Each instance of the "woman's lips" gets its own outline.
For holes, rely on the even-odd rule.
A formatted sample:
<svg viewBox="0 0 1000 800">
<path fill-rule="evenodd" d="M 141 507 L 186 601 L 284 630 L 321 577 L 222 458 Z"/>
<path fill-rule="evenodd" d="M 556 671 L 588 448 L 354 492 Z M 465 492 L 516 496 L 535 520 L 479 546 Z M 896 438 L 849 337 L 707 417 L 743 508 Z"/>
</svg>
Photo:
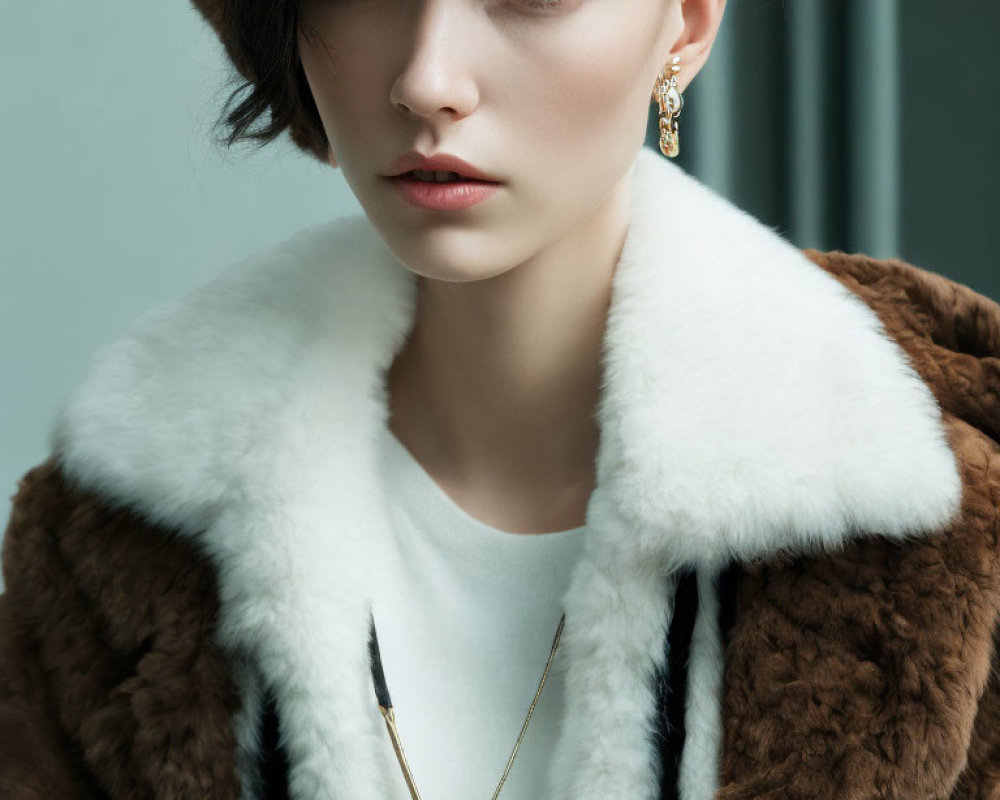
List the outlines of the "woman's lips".
<svg viewBox="0 0 1000 800">
<path fill-rule="evenodd" d="M 487 199 L 500 189 L 502 183 L 467 179 L 450 182 L 432 182 L 401 175 L 389 178 L 397 194 L 412 205 L 429 210 L 459 210 L 471 207 Z"/>
</svg>

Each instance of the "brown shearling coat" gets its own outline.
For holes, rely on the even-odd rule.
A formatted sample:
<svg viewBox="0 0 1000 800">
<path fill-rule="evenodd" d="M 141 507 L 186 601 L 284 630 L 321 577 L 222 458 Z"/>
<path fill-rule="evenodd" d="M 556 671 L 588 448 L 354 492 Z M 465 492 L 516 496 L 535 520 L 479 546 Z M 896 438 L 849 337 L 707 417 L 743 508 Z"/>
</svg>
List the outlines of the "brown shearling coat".
<svg viewBox="0 0 1000 800">
<path fill-rule="evenodd" d="M 961 512 L 940 529 L 898 539 L 863 530 L 820 550 L 774 547 L 728 561 L 720 591 L 722 689 L 718 697 L 722 729 L 714 800 L 868 800 L 997 800 L 1000 796 L 1000 716 L 998 512 L 1000 497 L 1000 306 L 962 285 L 904 262 L 806 250 L 805 255 L 871 309 L 933 395 L 961 480 Z M 234 722 L 243 707 L 235 660 L 219 636 L 221 587 L 229 579 L 224 551 L 182 531 L 163 508 L 136 502 L 137 492 L 117 494 L 106 475 L 87 484 L 78 465 L 72 477 L 63 439 L 51 457 L 21 479 L 3 544 L 4 595 L 0 596 L 0 797 L 9 800 L 235 799 L 241 796 L 241 737 Z M 310 795 L 300 776 L 291 796 L 333 797 L 321 780 Z M 663 780 L 671 756 L 661 746 L 659 797 L 677 796 Z M 661 695 L 656 713 L 667 714 Z"/>
</svg>

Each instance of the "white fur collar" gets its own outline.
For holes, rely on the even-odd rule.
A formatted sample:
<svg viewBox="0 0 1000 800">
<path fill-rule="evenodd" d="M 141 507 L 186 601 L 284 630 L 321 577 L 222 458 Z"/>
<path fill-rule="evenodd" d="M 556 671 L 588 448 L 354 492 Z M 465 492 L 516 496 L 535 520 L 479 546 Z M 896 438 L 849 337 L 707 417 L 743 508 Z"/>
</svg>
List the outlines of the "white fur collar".
<svg viewBox="0 0 1000 800">
<path fill-rule="evenodd" d="M 655 152 L 643 149 L 633 175 L 630 228 L 615 277 L 606 335 L 596 487 L 588 505 L 589 537 L 565 599 L 567 618 L 560 658 L 566 659 L 567 712 L 550 773 L 552 800 L 655 800 L 656 770 L 651 740 L 652 674 L 661 664 L 673 604 L 665 588 L 680 565 L 698 566 L 701 604 L 692 645 L 686 744 L 681 764 L 681 796 L 687 800 L 713 796 L 720 739 L 721 656 L 710 579 L 728 560 L 837 547 L 857 532 L 899 538 L 936 530 L 958 512 L 962 486 L 935 399 L 867 306 L 777 234 L 701 185 Z M 236 724 L 247 798 L 255 796 L 251 767 L 262 678 L 274 688 L 291 764 L 290 791 L 295 800 L 381 800 L 403 796 L 385 780 L 397 773 L 368 674 L 366 590 L 373 530 L 388 523 L 380 500 L 376 434 L 389 415 L 384 374 L 414 320 L 416 279 L 395 260 L 365 217 L 359 216 L 310 228 L 234 267 L 179 301 L 143 317 L 129 334 L 98 351 L 89 374 L 59 415 L 51 441 L 70 479 L 194 537 L 220 568 L 220 643 L 232 653 L 247 702 Z"/>
</svg>

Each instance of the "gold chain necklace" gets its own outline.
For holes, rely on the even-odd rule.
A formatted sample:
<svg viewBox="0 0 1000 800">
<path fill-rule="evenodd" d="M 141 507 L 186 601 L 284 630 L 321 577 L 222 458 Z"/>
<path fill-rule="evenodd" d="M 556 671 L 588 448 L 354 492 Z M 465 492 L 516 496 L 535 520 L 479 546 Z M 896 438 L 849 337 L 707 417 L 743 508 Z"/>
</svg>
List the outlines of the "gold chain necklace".
<svg viewBox="0 0 1000 800">
<path fill-rule="evenodd" d="M 413 800 L 421 799 L 405 756 L 396 723 L 393 709 L 381 662 L 373 616 L 370 625 L 369 648 L 371 670 L 375 687 L 379 709 L 385 721 L 397 759 L 400 765 L 407 786 Z M 546 665 L 537 689 L 518 737 L 500 780 L 491 799 L 496 800 L 507 777 L 524 736 L 555 656 L 558 647 L 565 621 L 565 612 L 560 619 Z"/>
</svg>

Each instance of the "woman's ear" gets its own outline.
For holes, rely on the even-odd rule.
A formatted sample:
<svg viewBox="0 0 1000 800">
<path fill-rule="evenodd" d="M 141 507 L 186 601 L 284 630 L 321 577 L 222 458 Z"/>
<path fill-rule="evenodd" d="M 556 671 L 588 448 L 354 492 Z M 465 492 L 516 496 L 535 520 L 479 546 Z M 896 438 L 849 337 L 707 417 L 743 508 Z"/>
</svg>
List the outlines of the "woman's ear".
<svg viewBox="0 0 1000 800">
<path fill-rule="evenodd" d="M 726 0 L 680 0 L 684 26 L 682 31 L 671 50 L 670 57 L 679 55 L 681 59 L 681 71 L 678 76 L 678 88 L 683 92 L 706 62 L 718 32 L 724 12 Z"/>
<path fill-rule="evenodd" d="M 327 160 L 330 164 L 332 168 L 337 169 L 338 165 L 334 154 L 331 145 L 328 149 Z"/>
</svg>

